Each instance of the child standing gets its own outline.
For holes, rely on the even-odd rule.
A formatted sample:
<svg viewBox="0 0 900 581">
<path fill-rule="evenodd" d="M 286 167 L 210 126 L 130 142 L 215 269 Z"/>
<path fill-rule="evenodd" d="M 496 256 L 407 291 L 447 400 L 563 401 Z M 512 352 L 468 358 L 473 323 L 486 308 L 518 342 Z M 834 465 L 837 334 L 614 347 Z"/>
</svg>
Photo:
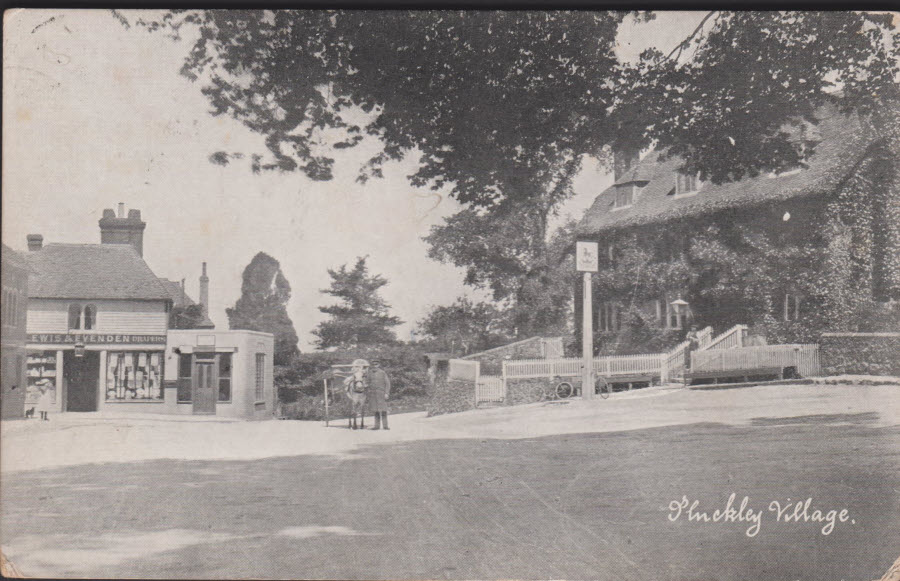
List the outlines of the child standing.
<svg viewBox="0 0 900 581">
<path fill-rule="evenodd" d="M 43 420 L 49 421 L 48 413 L 49 413 L 51 405 L 51 396 L 49 387 L 47 382 L 46 382 L 40 386 L 40 395 L 37 404 L 37 410 L 40 414 L 40 419 Z"/>
</svg>

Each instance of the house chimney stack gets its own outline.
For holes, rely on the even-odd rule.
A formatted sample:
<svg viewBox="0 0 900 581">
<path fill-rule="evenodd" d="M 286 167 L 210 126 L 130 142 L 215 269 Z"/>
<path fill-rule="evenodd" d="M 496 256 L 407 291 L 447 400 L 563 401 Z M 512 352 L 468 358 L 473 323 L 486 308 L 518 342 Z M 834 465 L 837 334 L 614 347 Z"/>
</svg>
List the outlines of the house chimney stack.
<svg viewBox="0 0 900 581">
<path fill-rule="evenodd" d="M 214 324 L 210 319 L 208 314 L 209 300 L 209 279 L 207 275 L 207 262 L 202 262 L 202 273 L 200 278 L 199 293 L 199 300 L 202 311 L 203 321 L 197 325 L 197 328 L 204 329 L 212 329 L 216 326 Z"/>
<path fill-rule="evenodd" d="M 38 251 L 42 249 L 43 237 L 41 234 L 28 234 L 27 237 L 28 251 Z"/>
<path fill-rule="evenodd" d="M 623 179 L 630 171 L 636 167 L 639 161 L 640 155 L 639 149 L 630 147 L 615 149 L 613 153 L 614 179 L 616 183 Z"/>
<path fill-rule="evenodd" d="M 129 210 L 126 217 L 124 203 L 118 203 L 118 213 L 112 209 L 105 209 L 99 223 L 101 234 L 101 244 L 129 244 L 133 246 L 139 255 L 143 256 L 143 235 L 146 223 L 141 220 L 141 211 L 134 209 Z"/>
<path fill-rule="evenodd" d="M 202 262 L 202 273 L 200 278 L 199 301 L 202 307 L 203 316 L 208 318 L 209 283 L 209 279 L 207 275 L 207 262 Z"/>
</svg>

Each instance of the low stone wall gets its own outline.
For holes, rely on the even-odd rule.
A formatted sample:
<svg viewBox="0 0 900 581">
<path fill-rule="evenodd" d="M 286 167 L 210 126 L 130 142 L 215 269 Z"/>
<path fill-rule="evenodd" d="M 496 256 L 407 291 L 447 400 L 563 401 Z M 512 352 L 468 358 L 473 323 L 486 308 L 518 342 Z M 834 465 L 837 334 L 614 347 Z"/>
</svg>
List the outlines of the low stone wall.
<svg viewBox="0 0 900 581">
<path fill-rule="evenodd" d="M 465 411 L 475 408 L 475 386 L 474 382 L 441 377 L 436 380 L 430 395 L 430 399 L 426 407 L 428 417 L 449 413 Z"/>
<path fill-rule="evenodd" d="M 504 402 L 505 405 L 517 405 L 538 402 L 544 399 L 551 385 L 554 386 L 562 380 L 558 379 L 544 378 L 525 378 L 521 379 L 507 379 L 507 386 L 506 398 Z M 581 378 L 566 378 L 565 380 L 572 384 L 575 389 L 580 389 L 581 383 Z"/>
<path fill-rule="evenodd" d="M 900 333 L 824 333 L 819 341 L 820 351 L 820 364 L 824 375 L 840 375 L 847 374 L 900 376 Z"/>
</svg>

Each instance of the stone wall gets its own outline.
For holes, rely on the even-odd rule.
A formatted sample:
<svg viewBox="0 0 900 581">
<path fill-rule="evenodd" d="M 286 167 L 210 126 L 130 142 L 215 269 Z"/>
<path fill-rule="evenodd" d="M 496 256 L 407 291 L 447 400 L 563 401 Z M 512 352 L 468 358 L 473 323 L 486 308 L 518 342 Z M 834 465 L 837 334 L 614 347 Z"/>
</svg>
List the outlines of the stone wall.
<svg viewBox="0 0 900 581">
<path fill-rule="evenodd" d="M 845 374 L 866 375 L 883 375 L 900 376 L 900 333 L 824 333 L 819 341 L 820 349 L 820 364 L 824 375 L 841 375 Z"/>
<path fill-rule="evenodd" d="M 512 379 L 507 379 L 507 396 L 504 402 L 505 405 L 517 405 L 538 402 L 543 400 L 551 387 L 555 388 L 555 385 L 564 379 L 534 378 Z M 581 383 L 581 378 L 565 378 L 564 380 L 572 384 L 575 389 L 580 389 Z"/>
<path fill-rule="evenodd" d="M 453 379 L 449 379 L 445 376 L 439 376 L 436 380 L 431 392 L 429 401 L 426 407 L 428 417 L 432 416 L 469 410 L 475 408 L 475 382 Z"/>
</svg>

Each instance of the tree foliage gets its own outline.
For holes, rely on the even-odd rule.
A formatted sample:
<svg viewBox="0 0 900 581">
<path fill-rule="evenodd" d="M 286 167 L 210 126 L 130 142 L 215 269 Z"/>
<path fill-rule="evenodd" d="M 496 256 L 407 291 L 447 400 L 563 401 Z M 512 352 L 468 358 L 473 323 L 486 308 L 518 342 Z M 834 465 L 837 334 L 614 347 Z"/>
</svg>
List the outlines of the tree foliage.
<svg viewBox="0 0 900 581">
<path fill-rule="evenodd" d="M 418 332 L 428 338 L 433 349 L 463 355 L 488 349 L 509 341 L 504 322 L 504 314 L 493 304 L 486 302 L 473 302 L 465 297 L 459 297 L 451 305 L 435 306 L 418 324 Z"/>
<path fill-rule="evenodd" d="M 319 307 L 320 311 L 330 315 L 330 319 L 321 322 L 312 333 L 317 337 L 316 344 L 321 349 L 337 347 L 343 349 L 397 343 L 396 335 L 391 328 L 403 323 L 398 317 L 389 315 L 390 306 L 379 294 L 380 289 L 389 283 L 382 275 L 370 275 L 366 262 L 368 257 L 359 257 L 351 269 L 345 264 L 334 270 L 329 268 L 328 273 L 331 277 L 331 286 L 321 292 L 339 299 L 339 304 Z"/>
<path fill-rule="evenodd" d="M 712 12 L 705 17 L 695 32 L 667 56 L 656 50 L 646 50 L 637 66 L 621 68 L 621 98 L 611 116 L 628 120 L 632 129 L 616 138 L 637 147 L 655 141 L 658 148 L 684 159 L 684 171 L 718 183 L 795 167 L 814 152 L 814 148 L 802 149 L 789 130 L 803 123 L 817 123 L 813 113 L 824 104 L 835 103 L 846 113 L 854 111 L 866 117 L 881 114 L 888 104 L 900 100 L 900 39 L 893 22 L 894 14 L 857 12 L 774 11 L 770 12 Z"/>
<path fill-rule="evenodd" d="M 226 309 L 230 328 L 260 331 L 271 333 L 275 336 L 275 347 L 274 364 L 279 365 L 288 364 L 299 352 L 297 345 L 298 337 L 286 307 L 291 295 L 291 286 L 281 271 L 279 262 L 264 252 L 258 252 L 243 271 L 242 293 L 234 307 Z"/>
<path fill-rule="evenodd" d="M 199 304 L 192 304 L 183 306 L 176 306 L 171 309 L 169 319 L 169 329 L 196 329 L 206 318 L 203 313 L 203 306 Z"/>
</svg>

